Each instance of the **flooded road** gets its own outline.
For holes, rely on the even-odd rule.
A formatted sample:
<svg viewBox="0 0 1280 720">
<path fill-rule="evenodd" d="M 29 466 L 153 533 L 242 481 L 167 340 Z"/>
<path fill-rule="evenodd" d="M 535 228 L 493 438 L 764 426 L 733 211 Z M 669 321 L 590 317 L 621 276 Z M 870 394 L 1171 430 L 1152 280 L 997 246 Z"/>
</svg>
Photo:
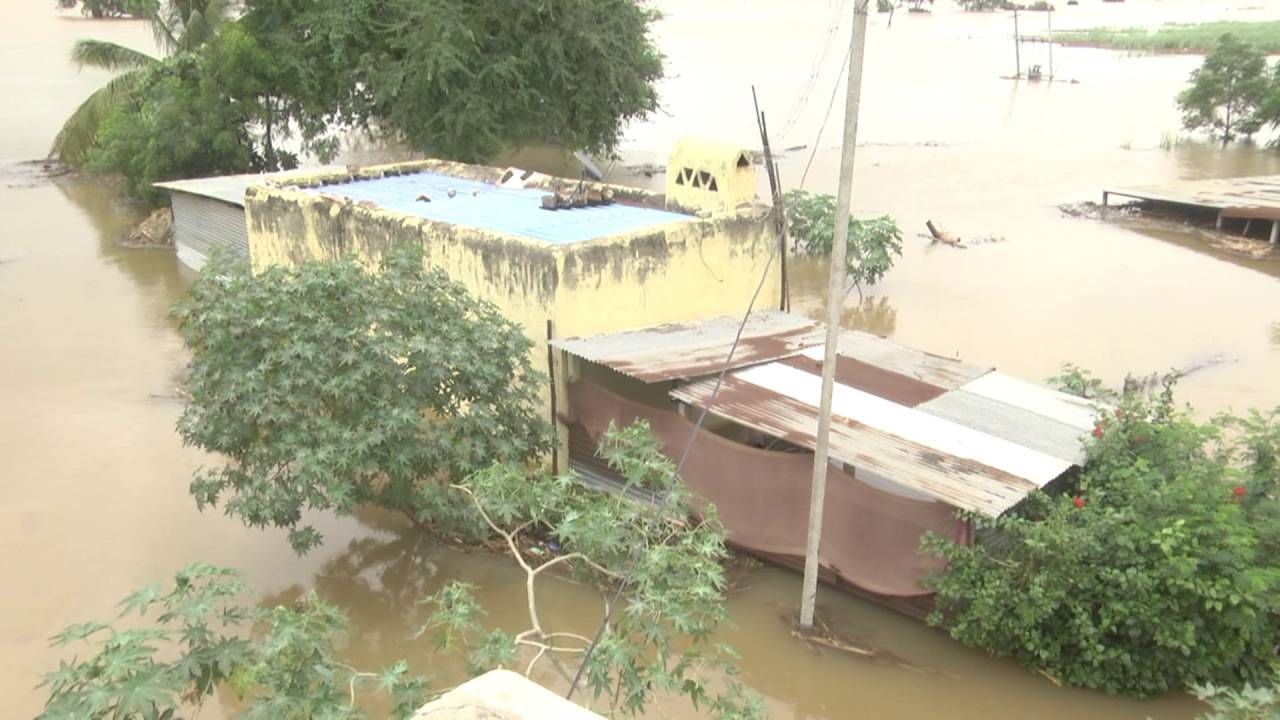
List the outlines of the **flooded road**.
<svg viewBox="0 0 1280 720">
<path fill-rule="evenodd" d="M 45 696 L 33 687 L 62 654 L 46 648 L 46 637 L 72 621 L 109 618 L 122 595 L 195 559 L 240 567 L 270 603 L 314 587 L 347 610 L 354 626 L 346 653 L 355 665 L 374 666 L 401 657 L 447 682 L 457 668 L 439 668 L 430 641 L 409 639 L 426 614 L 415 602 L 452 576 L 480 584 L 491 621 L 515 626 L 523 605 L 521 578 L 506 560 L 431 545 L 390 518 L 368 513 L 352 519 L 316 518 L 328 543 L 306 559 L 295 559 L 282 533 L 251 531 L 217 514 L 198 514 L 186 488 L 193 469 L 213 459 L 181 445 L 172 427 L 180 411 L 172 386 L 185 355 L 166 310 L 190 281 L 170 252 L 121 250 L 112 243 L 131 218 L 99 184 L 46 183 L 15 162 L 42 156 L 60 121 L 104 76 L 76 72 L 65 59 L 74 38 L 91 35 L 149 48 L 149 34 L 138 23 L 61 19 L 44 3 L 12 7 L 0 29 L 0 94 L 10 99 L 0 122 L 0 533 L 5 588 L 0 602 L 0 716 L 31 717 Z M 857 213 L 892 213 L 905 231 L 905 256 L 862 306 L 850 305 L 847 321 L 919 346 L 1038 380 L 1069 359 L 1118 384 L 1124 373 L 1161 370 L 1215 353 L 1233 360 L 1187 378 L 1181 395 L 1206 411 L 1280 404 L 1280 312 L 1280 267 L 1216 254 L 1187 231 L 1145 231 L 1060 216 L 1057 204 L 1099 199 L 1102 186 L 1280 172 L 1280 157 L 1269 152 L 1188 145 L 1160 150 L 1161 139 L 1179 128 L 1172 100 L 1197 58 L 1132 56 L 1091 49 L 1055 50 L 1055 70 L 1079 84 L 1015 84 L 1009 20 L 1004 15 L 965 15 L 941 7 L 933 14 L 872 17 L 854 203 Z M 797 574 L 765 567 L 748 575 L 730 601 L 736 626 L 722 637 L 741 651 L 745 681 L 766 697 L 774 718 L 916 717 L 1189 718 L 1198 707 L 1183 695 L 1138 702 L 1060 688 L 1022 669 L 961 648 L 940 633 L 842 594 L 824 593 L 820 599 L 853 638 L 885 650 L 916 669 L 814 651 L 792 639 L 782 619 L 800 594 Z M 783 155 L 784 183 L 796 187 L 817 145 L 805 188 L 834 190 L 842 103 L 838 100 L 815 143 L 842 66 L 848 19 L 826 38 L 843 5 L 826 1 L 671 0 L 657 36 L 669 59 L 663 112 L 628 133 L 624 162 L 658 161 L 677 136 L 700 134 L 756 146 L 749 85 L 756 83 L 778 147 L 809 146 Z M 1280 17 L 1278 2 L 1128 2 L 1120 6 L 1086 1 L 1054 15 L 1055 28 L 1168 19 Z M 565 630 L 596 612 L 597 598 L 568 585 L 544 590 Z M 794 265 L 797 310 L 820 314 L 821 266 Z M 919 238 L 927 218 L 961 237 L 999 239 L 959 251 Z M 664 710 L 674 717 L 692 717 L 683 705 Z M 1025 49 L 1023 63 L 1042 61 Z"/>
</svg>

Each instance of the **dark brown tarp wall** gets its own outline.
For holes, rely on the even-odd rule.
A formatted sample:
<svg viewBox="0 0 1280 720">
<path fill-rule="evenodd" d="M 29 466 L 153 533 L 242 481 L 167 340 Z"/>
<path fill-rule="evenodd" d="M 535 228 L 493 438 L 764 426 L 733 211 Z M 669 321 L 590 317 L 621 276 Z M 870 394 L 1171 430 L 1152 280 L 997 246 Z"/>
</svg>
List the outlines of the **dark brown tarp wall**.
<svg viewBox="0 0 1280 720">
<path fill-rule="evenodd" d="M 953 509 L 944 503 L 908 499 L 873 487 L 837 469 L 829 467 L 820 562 L 843 581 L 877 595 L 905 598 L 929 594 L 919 583 L 926 574 L 942 569 L 941 561 L 919 553 L 919 539 L 927 530 L 960 542 L 970 542 L 969 524 L 956 518 Z M 813 455 L 760 450 L 705 431 L 699 434 L 681 475 L 689 487 L 715 505 L 732 543 L 744 549 L 796 558 L 804 556 Z M 597 442 L 611 421 L 624 426 L 638 419 L 647 420 L 671 457 L 678 459 L 695 425 L 677 413 L 632 401 L 589 381 L 579 380 L 569 385 L 569 417 Z"/>
</svg>

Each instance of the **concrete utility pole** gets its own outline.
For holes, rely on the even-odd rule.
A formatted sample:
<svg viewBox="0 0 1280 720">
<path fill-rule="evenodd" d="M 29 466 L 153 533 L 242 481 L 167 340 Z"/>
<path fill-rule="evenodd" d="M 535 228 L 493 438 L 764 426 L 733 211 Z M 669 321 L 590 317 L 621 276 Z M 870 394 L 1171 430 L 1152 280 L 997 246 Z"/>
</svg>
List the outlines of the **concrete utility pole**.
<svg viewBox="0 0 1280 720">
<path fill-rule="evenodd" d="M 845 295 L 845 268 L 861 86 L 867 29 L 869 0 L 856 0 L 848 75 L 844 130 L 828 294 L 828 310 L 821 392 L 819 421 L 815 454 L 800 617 L 801 628 L 809 629 L 813 624 L 819 566 L 818 555 L 821 536 L 827 468 L 833 386 L 842 308 Z"/>
</svg>

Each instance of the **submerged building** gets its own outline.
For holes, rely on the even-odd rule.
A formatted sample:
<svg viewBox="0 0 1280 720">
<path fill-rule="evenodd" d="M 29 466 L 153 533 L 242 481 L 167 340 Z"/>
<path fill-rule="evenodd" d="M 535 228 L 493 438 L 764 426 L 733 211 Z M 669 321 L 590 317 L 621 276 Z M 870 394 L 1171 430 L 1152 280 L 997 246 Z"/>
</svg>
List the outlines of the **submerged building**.
<svg viewBox="0 0 1280 720">
<path fill-rule="evenodd" d="M 523 327 L 535 344 L 533 363 L 558 379 L 563 369 L 547 365 L 547 338 L 596 334 L 656 323 L 682 321 L 742 311 L 759 285 L 761 306 L 776 306 L 779 300 L 781 262 L 771 261 L 781 249 L 769 206 L 754 201 L 755 168 L 747 152 L 738 149 L 694 144 L 670 159 L 684 178 L 673 196 L 522 171 L 432 160 L 267 179 L 246 189 L 244 206 L 249 252 L 254 269 L 350 256 L 372 264 L 391 246 L 411 242 L 423 247 L 426 263 L 440 269 Z M 567 451 L 568 432 L 561 428 L 561 451 Z"/>
<path fill-rule="evenodd" d="M 1016 506 L 1033 490 L 1051 488 L 1085 460 L 1082 439 L 1092 428 L 1097 408 L 1090 402 L 1008 376 L 992 369 L 917 350 L 867 333 L 843 330 L 839 337 L 820 561 L 823 578 L 910 614 L 923 615 L 931 605 L 931 594 L 921 581 L 942 567 L 940 560 L 920 553 L 920 540 L 927 531 L 963 544 L 974 542 L 974 528 L 963 513 L 995 519 Z M 791 565 L 801 566 L 805 551 L 824 347 L 824 326 L 802 317 L 776 311 L 752 314 L 722 381 L 717 379 L 736 337 L 741 315 L 552 341 L 565 357 L 567 400 L 563 415 L 570 432 L 570 466 L 597 484 L 622 488 L 623 480 L 595 455 L 595 447 L 608 425 L 647 420 L 673 460 L 687 455 L 681 478 L 701 497 L 714 504 L 734 546 Z M 697 418 L 706 409 L 708 421 L 689 447 Z"/>
</svg>

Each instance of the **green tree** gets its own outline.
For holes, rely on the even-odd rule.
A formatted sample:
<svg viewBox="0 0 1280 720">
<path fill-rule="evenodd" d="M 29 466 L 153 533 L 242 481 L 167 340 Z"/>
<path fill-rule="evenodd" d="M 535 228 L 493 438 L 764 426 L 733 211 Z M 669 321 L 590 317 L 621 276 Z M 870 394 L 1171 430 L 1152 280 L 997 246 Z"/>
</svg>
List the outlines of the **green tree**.
<svg viewBox="0 0 1280 720">
<path fill-rule="evenodd" d="M 118 73 L 112 80 L 89 96 L 64 123 L 53 141 L 50 155 L 68 164 L 79 166 L 85 163 L 104 122 L 121 108 L 137 102 L 137 95 L 145 87 L 148 76 L 144 71 L 160 64 L 161 60 L 145 53 L 108 41 L 81 39 L 73 46 L 71 59 L 79 68 L 94 67 Z M 229 18 L 228 3 L 224 0 L 135 0 L 120 6 L 122 10 L 143 18 L 148 22 L 158 46 L 167 54 L 189 52 L 208 41 Z M 86 9 L 95 6 L 86 2 Z"/>
<path fill-rule="evenodd" d="M 1210 685 L 1195 688 L 1194 692 L 1199 699 L 1209 704 L 1212 711 L 1201 716 L 1201 720 L 1280 720 L 1280 684 L 1259 687 L 1249 686 L 1239 689 L 1218 687 Z"/>
<path fill-rule="evenodd" d="M 85 166 L 90 172 L 123 176 L 127 193 L 152 205 L 161 204 L 167 197 L 151 184 L 173 178 L 281 169 L 296 166 L 297 156 L 277 148 L 275 116 L 264 101 L 272 61 L 239 25 L 231 23 L 197 53 L 182 53 L 138 71 L 131 101 L 116 106 L 99 129 Z"/>
<path fill-rule="evenodd" d="M 1220 138 L 1224 145 L 1240 135 L 1249 137 L 1260 128 L 1264 120 L 1259 110 L 1267 96 L 1269 87 L 1266 58 L 1260 50 L 1230 33 L 1224 33 L 1200 66 L 1190 75 L 1190 86 L 1178 95 L 1177 104 L 1183 114 L 1183 126 L 1189 130 L 1206 129 L 1212 137 Z"/>
<path fill-rule="evenodd" d="M 662 76 L 662 59 L 647 35 L 657 13 L 635 0 L 551 0 L 535 3 L 456 0 L 248 0 L 242 23 L 277 63 L 282 78 L 272 100 L 308 145 L 332 151 L 332 130 L 357 127 L 403 143 L 415 151 L 463 161 L 483 161 L 506 148 L 531 143 L 552 143 L 576 149 L 612 151 L 626 122 L 642 117 L 658 107 L 654 82 Z"/>
<path fill-rule="evenodd" d="M 352 260 L 305 263 L 292 269 L 275 266 L 255 275 L 247 267 L 214 260 L 200 275 L 177 310 L 183 337 L 192 354 L 188 383 L 190 401 L 178 424 L 184 442 L 226 456 L 228 464 L 201 472 L 190 486 L 200 508 L 219 505 L 251 526 L 289 527 L 291 544 L 302 553 L 321 541 L 318 533 L 301 522 L 304 509 L 345 512 L 366 503 L 405 513 L 416 522 L 475 528 L 478 521 L 462 496 L 447 487 L 495 461 L 523 461 L 549 448 L 549 432 L 538 405 L 540 375 L 530 366 L 531 341 L 489 303 L 478 301 L 436 269 L 425 269 L 421 247 L 403 246 L 387 252 L 376 271 L 364 269 Z"/>
<path fill-rule="evenodd" d="M 865 220 L 850 217 L 846 256 L 846 272 L 851 282 L 851 289 L 856 289 L 861 301 L 863 285 L 875 285 L 893 267 L 895 257 L 901 257 L 902 246 L 900 229 L 891 217 L 884 216 Z M 834 239 L 836 200 L 832 195 L 812 193 L 801 190 L 790 190 L 784 196 L 789 231 L 796 252 L 813 255 L 831 255 Z"/>
<path fill-rule="evenodd" d="M 706 704 L 717 718 L 758 718 L 762 707 L 735 679 L 730 650 L 713 645 L 711 635 L 727 618 L 724 594 L 725 531 L 716 518 L 714 507 L 706 507 L 696 521 L 691 495 L 645 422 L 620 429 L 609 426 L 599 454 L 626 479 L 627 488 L 640 488 L 661 498 L 657 508 L 635 502 L 626 493 L 608 494 L 589 489 L 574 474 L 551 478 L 511 464 L 494 466 L 459 486 L 525 573 L 529 627 L 521 632 L 486 631 L 479 621 L 482 613 L 467 584 L 451 582 L 435 598 L 436 610 L 426 626 L 438 632 L 442 650 L 461 640 L 468 650 L 468 665 L 477 673 L 500 665 L 523 669 L 527 676 L 542 662 L 570 672 L 562 662 L 585 663 L 585 688 L 596 698 L 606 698 L 611 714 L 640 715 L 658 693 L 684 694 L 698 707 Z M 538 601 L 538 580 L 554 569 L 570 572 L 575 579 L 600 587 L 604 598 L 603 617 L 619 582 L 627 591 L 590 659 L 582 659 L 592 639 L 577 633 L 553 629 Z M 714 692 L 706 674 L 711 670 L 728 679 L 724 690 Z"/>
<path fill-rule="evenodd" d="M 231 684 L 248 703 L 242 717 L 252 719 L 308 720 L 322 717 L 337 720 L 358 720 L 366 716 L 354 705 L 356 688 L 373 687 L 388 693 L 393 701 L 393 718 L 407 718 L 422 702 L 425 682 L 409 675 L 405 663 L 397 663 L 380 673 L 360 672 L 338 661 L 333 648 L 345 628 L 343 613 L 311 594 L 294 606 L 265 610 L 238 604 L 235 600 L 249 591 L 237 571 L 195 563 L 178 572 L 168 593 L 153 585 L 133 593 L 121 603 L 123 617 L 135 612 L 148 621 L 142 628 L 121 630 L 97 621 L 70 626 L 53 638 L 56 647 L 87 643 L 96 650 L 87 657 L 64 661 L 43 680 L 50 694 L 40 720 L 171 720 L 181 709 L 201 706 L 223 682 Z M 250 640 L 239 636 L 256 624 L 264 629 Z"/>
<path fill-rule="evenodd" d="M 1073 489 L 1059 496 L 1033 495 L 1024 508 L 995 522 L 995 540 L 967 547 L 931 537 L 925 545 L 948 561 L 950 567 L 934 580 L 938 606 L 930 621 L 944 625 L 955 638 L 1041 670 L 1069 684 L 1143 696 L 1209 682 L 1233 687 L 1270 682 L 1278 665 L 1274 643 L 1280 628 L 1280 562 L 1270 547 L 1260 517 L 1274 510 L 1278 498 L 1259 487 L 1256 498 L 1248 478 L 1268 472 L 1255 462 L 1237 463 L 1244 450 L 1221 432 L 1221 423 L 1202 424 L 1173 404 L 1171 383 L 1157 400 L 1127 395 L 1113 415 L 1100 416 L 1088 448 L 1088 460 Z"/>
<path fill-rule="evenodd" d="M 486 628 L 471 585 L 451 580 L 425 601 L 432 607 L 423 631 L 435 634 L 441 650 L 464 652 L 471 674 L 507 666 L 529 673 L 545 665 L 568 675 L 586 661 L 583 693 L 608 704 L 611 714 L 640 715 L 661 695 L 683 695 L 718 718 L 747 720 L 761 716 L 761 703 L 736 680 L 732 650 L 712 643 L 711 636 L 725 620 L 725 533 L 711 506 L 694 515 L 691 496 L 646 425 L 607 431 L 600 454 L 633 485 L 659 494 L 658 507 L 637 504 L 623 495 L 592 490 L 573 474 L 553 478 L 518 464 L 496 464 L 455 486 L 525 572 L 528 628 L 517 633 Z M 154 587 L 136 592 L 122 604 L 127 612 L 161 610 L 152 627 L 122 631 L 95 622 L 72 627 L 58 637 L 59 645 L 102 637 L 93 656 L 66 662 L 45 678 L 51 694 L 42 720 L 97 720 L 101 718 L 172 718 L 178 707 L 198 706 L 222 683 L 247 699 L 246 719 L 362 718 L 355 704 L 356 688 L 375 688 L 391 693 L 397 717 L 406 717 L 423 699 L 424 684 L 399 661 L 378 674 L 347 667 L 333 650 L 346 622 L 339 611 L 309 594 L 301 603 L 267 609 L 245 608 L 232 602 L 247 589 L 234 571 L 197 565 L 181 571 L 167 596 Z M 572 617 L 538 604 L 539 584 L 557 575 L 597 587 L 606 599 L 599 619 Z M 621 600 L 589 661 L 584 657 L 590 628 L 575 623 L 601 622 L 622 582 Z M 245 639 L 249 624 L 260 629 Z"/>
</svg>

